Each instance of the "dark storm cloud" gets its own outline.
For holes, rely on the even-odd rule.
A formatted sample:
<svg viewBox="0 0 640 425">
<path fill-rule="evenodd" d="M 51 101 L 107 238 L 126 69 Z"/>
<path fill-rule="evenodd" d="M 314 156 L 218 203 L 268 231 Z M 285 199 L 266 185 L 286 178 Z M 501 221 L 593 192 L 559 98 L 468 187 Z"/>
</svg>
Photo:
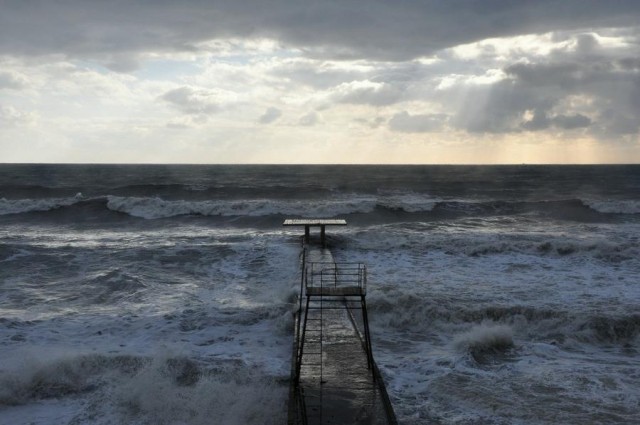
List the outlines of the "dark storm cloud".
<svg viewBox="0 0 640 425">
<path fill-rule="evenodd" d="M 581 72 L 583 71 L 582 66 L 578 63 L 538 63 L 536 64 L 515 64 L 505 68 L 505 72 L 523 84 L 535 86 L 556 86 L 569 89 L 581 82 L 579 80 L 583 78 Z"/>
<path fill-rule="evenodd" d="M 530 131 L 536 131 L 545 130 L 552 127 L 564 130 L 571 130 L 588 127 L 590 126 L 592 122 L 590 118 L 580 114 L 569 115 L 559 114 L 553 117 L 549 117 L 545 111 L 539 109 L 535 111 L 532 118 L 521 122 L 520 127 L 525 130 Z"/>
<path fill-rule="evenodd" d="M 316 0 L 298 1 L 273 0 L 223 1 L 193 0 L 184 1 L 154 0 L 126 0 L 102 1 L 78 0 L 0 0 L 0 54 L 22 55 L 62 54 L 72 56 L 89 57 L 120 55 L 120 60 L 112 63 L 114 69 L 129 69 L 135 65 L 135 54 L 148 51 L 187 51 L 195 48 L 196 43 L 222 37 L 268 37 L 306 50 L 311 54 L 336 58 L 345 57 L 376 58 L 402 60 L 430 53 L 440 49 L 485 38 L 556 30 L 594 27 L 619 27 L 636 25 L 640 18 L 640 2 L 633 0 L 604 1 L 596 0 L 549 0 L 527 1 L 497 0 L 436 0 L 414 1 L 349 0 L 335 1 Z"/>
<path fill-rule="evenodd" d="M 621 68 L 625 70 L 632 71 L 640 71 L 640 58 L 633 57 L 633 58 L 628 57 L 626 58 L 622 58 L 617 61 L 617 65 Z"/>
<path fill-rule="evenodd" d="M 262 124 L 268 124 L 272 123 L 282 116 L 282 111 L 277 108 L 273 107 L 270 107 L 260 116 L 259 121 Z"/>
<path fill-rule="evenodd" d="M 184 113 L 192 115 L 205 114 L 211 114 L 217 112 L 221 109 L 221 105 L 217 100 L 214 92 L 200 89 L 198 90 L 186 86 L 171 90 L 162 95 L 161 99 L 167 102 Z"/>
<path fill-rule="evenodd" d="M 570 115 L 564 115 L 560 114 L 552 119 L 554 125 L 562 129 L 566 129 L 568 130 L 587 127 L 591 124 L 591 119 L 585 116 L 580 114 Z"/>
<path fill-rule="evenodd" d="M 335 100 L 340 103 L 379 106 L 391 105 L 402 99 L 403 93 L 402 88 L 394 85 L 384 83 L 370 84 L 366 82 L 353 82 L 349 84 L 344 84 L 337 87 L 336 90 Z"/>
<path fill-rule="evenodd" d="M 309 127 L 313 126 L 317 124 L 319 120 L 319 115 L 315 112 L 311 112 L 302 116 L 299 120 L 299 125 Z"/>
<path fill-rule="evenodd" d="M 552 122 L 545 111 L 541 109 L 537 109 L 534 113 L 532 118 L 528 120 L 521 122 L 520 126 L 524 129 L 530 131 L 535 131 L 544 130 L 550 127 Z"/>
</svg>

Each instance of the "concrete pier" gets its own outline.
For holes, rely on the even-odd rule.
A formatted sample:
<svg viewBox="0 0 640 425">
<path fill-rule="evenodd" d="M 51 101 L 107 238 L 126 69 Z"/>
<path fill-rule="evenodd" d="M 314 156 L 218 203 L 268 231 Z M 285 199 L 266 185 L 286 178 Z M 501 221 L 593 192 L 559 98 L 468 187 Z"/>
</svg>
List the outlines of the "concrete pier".
<svg viewBox="0 0 640 425">
<path fill-rule="evenodd" d="M 288 425 L 301 424 L 318 425 L 339 424 L 343 425 L 354 424 L 398 424 L 383 382 L 373 358 L 368 356 L 365 331 L 368 336 L 368 328 L 364 295 L 350 298 L 351 291 L 347 290 L 347 296 L 340 295 L 340 291 L 323 291 L 327 296 L 318 296 L 318 291 L 307 293 L 301 279 L 300 309 L 297 313 L 295 342 L 293 352 L 288 421 Z M 303 278 L 305 271 L 310 263 L 335 264 L 331 251 L 325 247 L 324 241 L 317 243 L 306 238 L 301 263 Z"/>
</svg>

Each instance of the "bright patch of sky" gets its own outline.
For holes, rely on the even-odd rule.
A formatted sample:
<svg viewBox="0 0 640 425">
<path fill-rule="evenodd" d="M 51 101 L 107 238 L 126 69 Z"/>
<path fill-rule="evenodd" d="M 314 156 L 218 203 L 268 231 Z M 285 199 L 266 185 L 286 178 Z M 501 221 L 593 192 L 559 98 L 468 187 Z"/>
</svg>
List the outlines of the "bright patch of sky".
<svg viewBox="0 0 640 425">
<path fill-rule="evenodd" d="M 147 61 L 137 70 L 133 72 L 134 76 L 142 80 L 152 80 L 161 81 L 198 75 L 202 70 L 202 65 L 195 61 L 156 59 L 152 59 Z"/>
</svg>

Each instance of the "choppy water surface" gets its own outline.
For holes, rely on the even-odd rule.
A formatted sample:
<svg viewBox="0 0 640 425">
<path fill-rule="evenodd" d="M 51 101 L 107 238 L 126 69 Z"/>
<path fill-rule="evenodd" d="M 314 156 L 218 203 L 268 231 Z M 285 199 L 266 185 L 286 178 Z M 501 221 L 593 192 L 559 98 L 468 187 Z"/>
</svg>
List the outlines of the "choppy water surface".
<svg viewBox="0 0 640 425">
<path fill-rule="evenodd" d="M 299 231 L 280 227 L 284 216 L 345 217 L 350 226 L 329 233 L 338 260 L 367 262 L 369 270 L 369 301 L 375 357 L 382 370 L 401 424 L 636 423 L 640 410 L 640 166 L 546 167 L 203 166 L 127 166 L 1 165 L 0 170 L 0 396 L 0 423 L 147 424 L 265 424 L 285 422 L 292 330 L 291 316 L 298 282 Z"/>
</svg>

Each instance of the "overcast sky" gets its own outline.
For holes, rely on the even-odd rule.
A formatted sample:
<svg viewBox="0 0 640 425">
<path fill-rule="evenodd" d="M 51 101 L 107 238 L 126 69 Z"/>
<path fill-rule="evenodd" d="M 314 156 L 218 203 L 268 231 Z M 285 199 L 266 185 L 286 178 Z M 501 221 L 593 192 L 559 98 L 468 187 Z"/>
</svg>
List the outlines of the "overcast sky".
<svg viewBox="0 0 640 425">
<path fill-rule="evenodd" d="M 0 0 L 0 162 L 305 163 L 640 163 L 640 1 L 634 0 L 359 0 L 171 0 Z"/>
</svg>

